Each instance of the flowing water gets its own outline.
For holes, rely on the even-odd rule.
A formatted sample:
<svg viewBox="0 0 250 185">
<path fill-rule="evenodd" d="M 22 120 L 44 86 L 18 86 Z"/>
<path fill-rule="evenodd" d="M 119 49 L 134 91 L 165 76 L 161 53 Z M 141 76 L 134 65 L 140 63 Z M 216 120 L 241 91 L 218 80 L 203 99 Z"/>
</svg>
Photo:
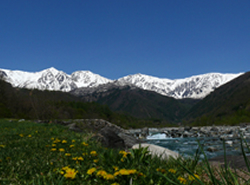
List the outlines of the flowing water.
<svg viewBox="0 0 250 185">
<path fill-rule="evenodd" d="M 181 154 L 186 157 L 190 156 L 194 156 L 199 146 L 198 141 L 200 142 L 200 143 L 203 147 L 204 152 L 208 159 L 211 158 L 218 156 L 224 155 L 223 141 L 219 138 L 210 137 L 196 138 L 167 138 L 165 134 L 161 134 L 160 133 L 156 134 L 150 135 L 147 138 L 147 143 L 153 144 L 164 147 L 171 150 Z M 239 138 L 230 138 L 226 140 L 225 139 L 226 155 L 241 155 L 241 143 Z M 249 143 L 250 139 L 249 138 L 245 140 Z M 201 158 L 204 158 L 204 155 L 201 155 Z M 245 147 L 245 151 L 249 151 L 246 149 Z"/>
</svg>

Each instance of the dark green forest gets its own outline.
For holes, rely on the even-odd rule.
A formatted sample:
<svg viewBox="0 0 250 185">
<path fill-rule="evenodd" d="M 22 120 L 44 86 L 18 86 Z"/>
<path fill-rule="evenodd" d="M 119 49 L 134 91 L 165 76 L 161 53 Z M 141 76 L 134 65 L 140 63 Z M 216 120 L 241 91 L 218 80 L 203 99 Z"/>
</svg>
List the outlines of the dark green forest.
<svg viewBox="0 0 250 185">
<path fill-rule="evenodd" d="M 250 71 L 220 87 L 203 99 L 199 100 L 186 99 L 180 100 L 160 95 L 154 92 L 128 88 L 120 89 L 113 89 L 108 93 L 104 94 L 92 94 L 97 97 L 95 102 L 88 102 L 82 97 L 78 97 L 69 93 L 57 91 L 48 91 L 34 90 L 18 88 L 14 88 L 2 78 L 0 81 L 0 118 L 9 118 L 39 120 L 70 119 L 103 119 L 126 128 L 151 127 L 155 127 L 197 125 L 236 125 L 242 123 L 250 123 Z"/>
</svg>

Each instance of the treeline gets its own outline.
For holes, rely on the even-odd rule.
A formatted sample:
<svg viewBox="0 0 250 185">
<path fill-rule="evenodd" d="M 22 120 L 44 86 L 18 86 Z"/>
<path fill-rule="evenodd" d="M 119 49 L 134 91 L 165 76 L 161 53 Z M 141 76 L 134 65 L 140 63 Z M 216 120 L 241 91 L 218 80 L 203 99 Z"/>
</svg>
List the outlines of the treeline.
<svg viewBox="0 0 250 185">
<path fill-rule="evenodd" d="M 77 97 L 74 96 L 67 93 L 56 91 L 47 91 L 33 90 L 18 88 L 13 88 L 8 82 L 7 84 L 2 78 L 0 81 L 0 118 L 34 119 L 41 120 L 66 119 L 104 119 L 113 123 L 121 126 L 125 128 L 132 128 L 148 126 L 166 126 L 166 122 L 161 120 L 143 119 L 139 119 L 125 113 L 111 111 L 107 105 L 101 105 L 97 103 L 93 102 L 85 102 Z"/>
</svg>

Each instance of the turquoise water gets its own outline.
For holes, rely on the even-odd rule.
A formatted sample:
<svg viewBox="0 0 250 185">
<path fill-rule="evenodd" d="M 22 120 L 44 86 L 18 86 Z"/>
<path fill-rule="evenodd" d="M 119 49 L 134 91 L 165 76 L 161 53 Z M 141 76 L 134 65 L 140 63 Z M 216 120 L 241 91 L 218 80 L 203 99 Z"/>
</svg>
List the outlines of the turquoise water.
<svg viewBox="0 0 250 185">
<path fill-rule="evenodd" d="M 186 157 L 190 156 L 194 156 L 199 146 L 198 143 L 198 139 L 203 148 L 204 152 L 208 159 L 211 158 L 218 156 L 224 155 L 223 142 L 224 141 L 219 138 L 211 138 L 213 137 L 207 138 L 167 138 L 166 139 L 165 134 L 153 134 L 155 135 L 148 136 L 147 139 L 147 143 L 153 144 L 164 147 L 181 154 Z M 225 140 L 226 152 L 227 155 L 241 155 L 241 149 L 240 140 L 235 138 L 232 138 Z M 201 155 L 201 158 L 204 158 L 204 155 Z M 247 139 L 248 143 L 250 140 L 248 139 Z M 249 151 L 246 148 L 245 151 Z"/>
</svg>

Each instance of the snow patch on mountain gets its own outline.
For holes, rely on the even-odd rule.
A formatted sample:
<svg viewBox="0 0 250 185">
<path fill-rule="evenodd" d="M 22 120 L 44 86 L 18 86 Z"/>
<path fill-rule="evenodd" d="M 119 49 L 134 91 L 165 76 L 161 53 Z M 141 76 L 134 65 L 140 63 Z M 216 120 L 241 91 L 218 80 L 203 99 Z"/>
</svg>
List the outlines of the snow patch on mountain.
<svg viewBox="0 0 250 185">
<path fill-rule="evenodd" d="M 6 81 L 12 84 L 13 87 L 26 88 L 30 89 L 51 90 L 68 92 L 77 88 L 84 87 L 92 87 L 97 86 L 101 84 L 110 82 L 111 80 L 108 79 L 100 76 L 89 71 L 79 71 L 75 72 L 70 75 L 66 74 L 65 72 L 61 71 L 58 70 L 53 67 L 46 69 L 39 72 L 27 72 L 16 70 L 14 70 L 0 69 L 0 71 L 3 71 L 8 76 L 5 76 Z"/>
<path fill-rule="evenodd" d="M 198 99 L 203 98 L 211 92 L 216 88 L 226 83 L 239 76 L 244 73 L 232 74 L 211 73 L 207 73 L 209 74 L 197 75 L 182 79 L 177 79 L 173 80 L 154 77 L 146 75 L 140 74 L 131 75 L 118 79 L 121 83 L 128 84 L 132 84 L 136 86 L 145 90 L 154 91 L 160 94 L 167 96 L 173 97 L 178 99 L 187 98 L 193 98 Z"/>
<path fill-rule="evenodd" d="M 243 74 L 244 73 L 232 74 L 210 73 L 199 75 L 197 75 L 182 79 L 177 79 L 173 80 L 165 78 L 159 78 L 142 74 L 138 74 L 130 75 L 120 78 L 117 80 L 111 80 L 89 71 L 78 71 L 74 72 L 70 75 L 51 67 L 51 68 L 46 69 L 39 72 L 27 72 L 15 70 L 0 69 L 0 75 L 5 77 L 6 81 L 12 84 L 12 86 L 16 87 L 32 89 L 48 90 L 52 90 L 68 92 L 80 88 L 85 88 L 84 92 L 88 88 L 92 88 L 90 92 L 94 91 L 92 90 L 99 91 L 105 90 L 106 91 L 114 86 L 127 86 L 127 85 L 147 90 L 156 92 L 160 94 L 178 99 L 187 98 L 193 98 L 198 99 L 203 98 L 215 89 L 224 84 Z"/>
</svg>

